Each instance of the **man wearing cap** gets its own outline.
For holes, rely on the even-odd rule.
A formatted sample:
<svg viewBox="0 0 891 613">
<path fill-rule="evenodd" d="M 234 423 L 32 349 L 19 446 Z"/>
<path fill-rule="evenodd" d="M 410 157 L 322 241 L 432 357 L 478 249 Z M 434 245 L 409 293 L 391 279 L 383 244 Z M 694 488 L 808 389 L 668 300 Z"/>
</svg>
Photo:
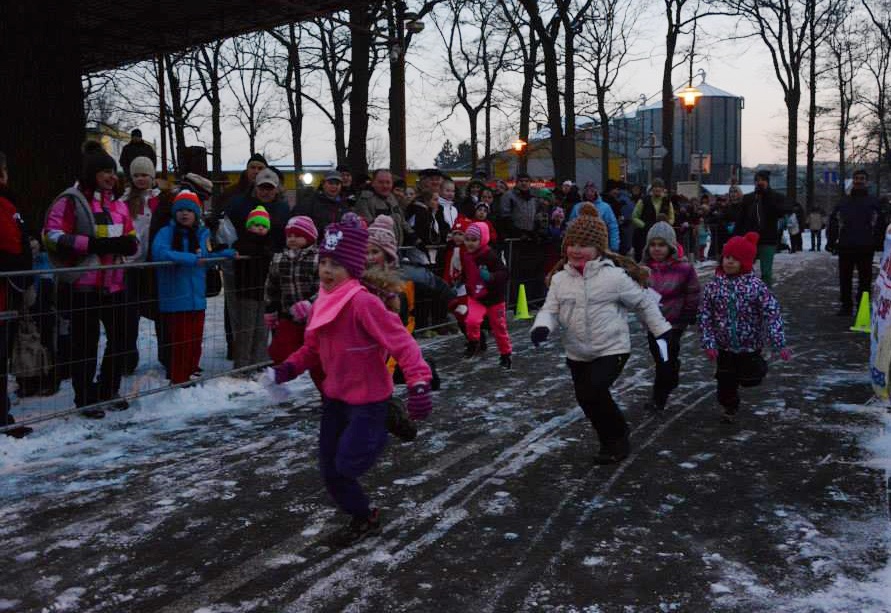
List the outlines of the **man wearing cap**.
<svg viewBox="0 0 891 613">
<path fill-rule="evenodd" d="M 339 222 L 344 214 L 350 209 L 342 195 L 342 173 L 335 171 L 329 171 L 325 173 L 322 183 L 311 198 L 306 199 L 295 207 L 296 214 L 310 217 L 319 231 L 323 231 L 327 225 Z"/>
<path fill-rule="evenodd" d="M 382 168 L 373 172 L 371 189 L 362 191 L 357 200 L 354 212 L 361 217 L 369 224 L 379 215 L 387 215 L 393 219 L 393 228 L 398 246 L 404 245 L 404 236 L 411 231 L 405 221 L 401 207 L 392 192 L 393 181 L 391 172 Z"/>
<path fill-rule="evenodd" d="M 129 143 L 123 147 L 119 160 L 121 166 L 125 173 L 128 180 L 131 180 L 130 171 L 131 165 L 134 159 L 138 157 L 145 157 L 150 159 L 153 167 L 157 164 L 157 160 L 155 152 L 151 145 L 143 140 L 141 130 L 137 128 L 131 132 L 131 139 Z"/>
<path fill-rule="evenodd" d="M 255 187 L 250 194 L 234 198 L 227 205 L 225 213 L 240 239 L 246 232 L 246 224 L 249 213 L 258 206 L 263 206 L 270 216 L 270 241 L 274 251 L 282 251 L 285 247 L 285 241 L 284 228 L 290 215 L 290 210 L 287 203 L 280 195 L 279 190 L 280 182 L 277 174 L 270 168 L 265 168 L 256 174 Z"/>
<path fill-rule="evenodd" d="M 428 168 L 419 172 L 419 192 L 429 192 L 438 198 L 441 186 L 444 176 L 442 172 L 437 168 Z"/>
<path fill-rule="evenodd" d="M 778 228 L 779 220 L 793 211 L 794 204 L 787 201 L 783 195 L 771 189 L 769 185 L 770 174 L 769 170 L 759 170 L 755 175 L 755 191 L 743 197 L 741 207 L 733 229 L 733 236 L 744 236 L 749 232 L 757 232 L 759 236 L 757 258 L 760 262 L 761 278 L 768 286 L 772 286 L 772 266 L 780 235 Z"/>
</svg>

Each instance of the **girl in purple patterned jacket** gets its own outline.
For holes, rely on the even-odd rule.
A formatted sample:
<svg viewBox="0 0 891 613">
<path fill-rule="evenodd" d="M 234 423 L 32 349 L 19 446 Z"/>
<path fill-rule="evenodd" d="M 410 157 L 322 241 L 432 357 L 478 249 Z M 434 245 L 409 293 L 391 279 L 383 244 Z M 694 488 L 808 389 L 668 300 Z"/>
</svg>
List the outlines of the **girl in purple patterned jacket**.
<svg viewBox="0 0 891 613">
<path fill-rule="evenodd" d="M 656 365 L 656 373 L 651 400 L 645 404 L 645 410 L 660 411 L 664 409 L 670 394 L 678 385 L 680 366 L 679 356 L 681 339 L 687 326 L 695 323 L 700 293 L 700 287 L 696 271 L 690 263 L 679 257 L 675 230 L 666 222 L 658 222 L 652 226 L 647 235 L 647 245 L 642 262 L 652 270 L 649 279 L 650 287 L 660 295 L 660 308 L 663 315 L 672 326 L 671 334 L 666 341 L 666 357 L 662 356 L 656 339 L 652 333 L 648 333 L 649 348 Z"/>
<path fill-rule="evenodd" d="M 698 314 L 702 346 L 709 359 L 717 361 L 716 377 L 718 402 L 724 408 L 724 421 L 730 423 L 734 421 L 740 402 L 738 386 L 749 387 L 759 385 L 769 369 L 761 353 L 766 335 L 783 360 L 789 360 L 791 356 L 785 345 L 785 338 L 779 304 L 765 283 L 752 273 L 759 237 L 757 233 L 751 232 L 742 237 L 734 237 L 725 244 L 722 255 L 722 263 L 716 272 L 714 280 L 705 287 Z"/>
</svg>

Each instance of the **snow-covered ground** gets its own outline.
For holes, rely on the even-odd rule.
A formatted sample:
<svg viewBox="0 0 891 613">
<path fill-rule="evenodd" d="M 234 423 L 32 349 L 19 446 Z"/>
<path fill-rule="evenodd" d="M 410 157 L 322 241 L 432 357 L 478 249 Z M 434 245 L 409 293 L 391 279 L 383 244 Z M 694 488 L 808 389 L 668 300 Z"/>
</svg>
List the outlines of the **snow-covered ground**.
<svg viewBox="0 0 891 613">
<path fill-rule="evenodd" d="M 393 444 L 366 481 L 389 519 L 383 536 L 341 553 L 319 547 L 319 536 L 339 522 L 321 488 L 314 461 L 318 395 L 306 376 L 288 385 L 292 401 L 274 406 L 257 383 L 229 377 L 142 398 L 129 410 L 94 422 L 77 416 L 43 423 L 25 439 L 0 438 L 0 533 L 7 545 L 0 554 L 8 579 L 0 584 L 0 611 L 184 611 L 208 613 L 328 610 L 610 611 L 691 611 L 891 612 L 891 527 L 888 492 L 891 469 L 891 413 L 869 400 L 865 339 L 814 313 L 834 311 L 835 261 L 826 253 L 779 254 L 776 288 L 790 322 L 788 333 L 796 361 L 772 365 L 767 385 L 743 393 L 752 408 L 731 431 L 716 423 L 710 365 L 696 352 L 692 330 L 685 339 L 684 378 L 672 409 L 659 417 L 640 413 L 652 374 L 639 331 L 635 333 L 635 352 L 614 389 L 633 427 L 634 456 L 617 468 L 592 469 L 585 459 L 591 448 L 589 428 L 574 401 L 557 342 L 533 352 L 524 324 L 514 324 L 515 371 L 502 373 L 491 356 L 470 364 L 459 360 L 459 339 L 438 339 L 424 343 L 443 368 L 444 382 L 433 418 L 415 444 Z M 205 360 L 222 359 L 219 341 L 205 352 Z M 129 382 L 152 376 L 149 364 Z M 699 267 L 705 280 L 715 265 L 706 263 Z"/>
</svg>

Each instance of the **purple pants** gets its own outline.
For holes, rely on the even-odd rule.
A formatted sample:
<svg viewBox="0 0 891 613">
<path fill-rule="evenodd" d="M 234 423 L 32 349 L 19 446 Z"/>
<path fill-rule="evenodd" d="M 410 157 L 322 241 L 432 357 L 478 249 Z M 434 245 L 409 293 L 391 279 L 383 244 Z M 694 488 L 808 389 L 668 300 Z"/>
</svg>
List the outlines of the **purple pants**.
<svg viewBox="0 0 891 613">
<path fill-rule="evenodd" d="M 387 440 L 386 418 L 388 409 L 386 401 L 360 405 L 351 405 L 335 400 L 326 400 L 323 406 L 320 430 L 320 468 L 326 488 L 338 506 L 345 512 L 362 520 L 370 515 L 369 501 L 358 481 L 359 477 L 371 468 L 383 450 Z"/>
</svg>

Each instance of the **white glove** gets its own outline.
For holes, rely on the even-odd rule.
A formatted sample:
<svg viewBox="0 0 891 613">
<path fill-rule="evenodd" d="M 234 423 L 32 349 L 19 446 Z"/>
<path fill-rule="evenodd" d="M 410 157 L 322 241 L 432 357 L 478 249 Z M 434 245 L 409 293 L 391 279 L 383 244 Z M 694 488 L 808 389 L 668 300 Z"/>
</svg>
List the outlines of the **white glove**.
<svg viewBox="0 0 891 613">
<path fill-rule="evenodd" d="M 281 403 L 287 401 L 289 397 L 287 390 L 282 386 L 276 383 L 275 371 L 270 367 L 266 367 L 257 382 L 263 387 L 274 403 Z"/>
</svg>

